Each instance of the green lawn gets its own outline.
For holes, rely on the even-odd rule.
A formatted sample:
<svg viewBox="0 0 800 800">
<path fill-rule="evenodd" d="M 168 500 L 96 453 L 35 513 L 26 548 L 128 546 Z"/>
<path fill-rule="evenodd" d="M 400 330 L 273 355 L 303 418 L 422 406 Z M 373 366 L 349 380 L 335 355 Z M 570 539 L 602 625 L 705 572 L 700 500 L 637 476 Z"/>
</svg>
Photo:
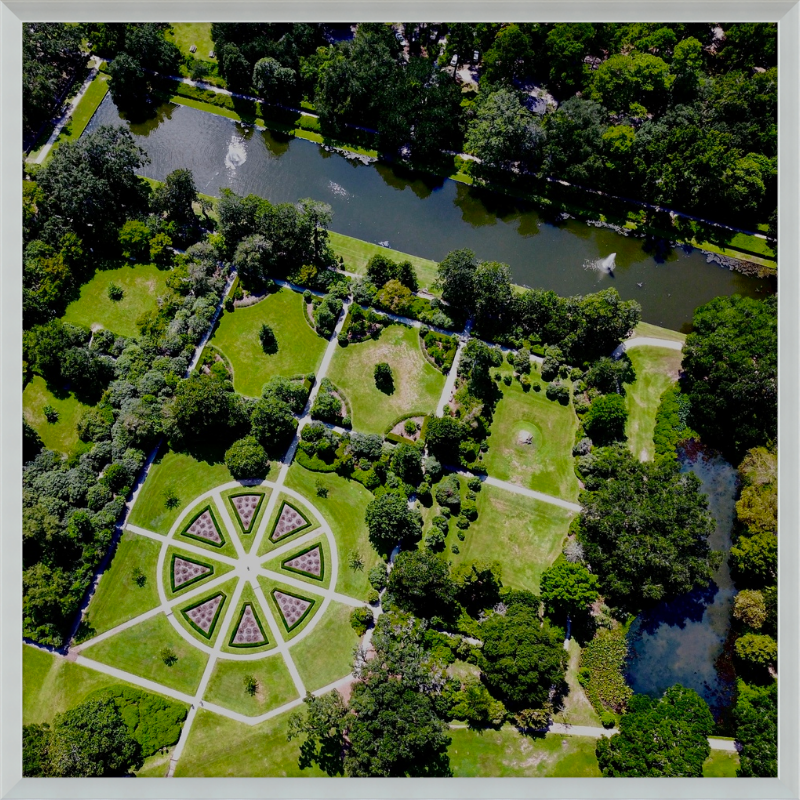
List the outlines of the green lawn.
<svg viewBox="0 0 800 800">
<path fill-rule="evenodd" d="M 531 384 L 538 383 L 542 390 L 524 392 L 518 381 L 514 380 L 510 386 L 498 383 L 504 395 L 496 407 L 488 441 L 489 449 L 484 458 L 484 464 L 490 476 L 568 500 L 578 500 L 579 486 L 574 471 L 572 452 L 578 421 L 571 404 L 566 406 L 548 399 L 545 394 L 546 383 L 542 381 L 538 372 L 531 371 Z M 518 440 L 522 434 L 531 434 L 532 444 L 523 444 Z M 511 367 L 504 363 L 503 374 L 510 373 Z"/>
<path fill-rule="evenodd" d="M 554 562 L 561 551 L 573 514 L 561 508 L 512 493 L 497 487 L 484 485 L 477 497 L 478 518 L 465 532 L 465 541 L 459 541 L 456 536 L 457 528 L 452 524 L 447 540 L 446 555 L 454 564 L 476 560 L 498 561 L 501 565 L 503 582 L 506 586 L 538 592 L 541 573 Z M 460 553 L 453 555 L 449 549 L 453 543 L 458 545 Z"/>
<path fill-rule="evenodd" d="M 188 694 L 194 694 L 200 682 L 208 657 L 206 653 L 193 646 L 183 639 L 164 615 L 160 614 L 130 628 L 126 629 L 95 645 L 85 648 L 81 653 L 86 657 L 152 680 Z M 160 652 L 165 647 L 170 647 L 178 657 L 177 663 L 170 667 L 163 662 Z"/>
<path fill-rule="evenodd" d="M 104 573 L 88 607 L 86 620 L 96 634 L 102 633 L 159 605 L 156 569 L 160 547 L 158 543 L 145 537 L 126 531 L 121 538 L 109 569 Z M 136 567 L 145 575 L 145 586 L 138 586 L 134 578 Z"/>
<path fill-rule="evenodd" d="M 582 725 L 596 727 L 601 727 L 600 719 L 587 697 L 577 678 L 580 662 L 581 649 L 577 641 L 573 637 L 569 643 L 569 658 L 566 676 L 566 681 L 569 687 L 569 691 L 562 701 L 562 706 L 559 712 L 555 714 L 553 718 L 555 722 L 576 725 Z"/>
<path fill-rule="evenodd" d="M 98 325 L 115 333 L 128 337 L 138 336 L 139 332 L 136 321 L 142 314 L 156 308 L 157 297 L 165 292 L 167 272 L 151 264 L 139 264 L 108 270 L 98 271 L 91 280 L 81 286 L 79 299 L 69 303 L 62 321 L 77 325 L 90 327 Z M 124 290 L 124 297 L 118 301 L 111 300 L 108 295 L 108 288 L 113 282 Z"/>
<path fill-rule="evenodd" d="M 434 411 L 446 379 L 444 375 L 431 365 L 421 353 L 417 328 L 396 324 L 384 329 L 379 339 L 337 348 L 327 375 L 337 387 L 341 388 L 352 407 L 350 411 L 353 429 L 362 433 L 384 434 L 398 416 L 415 412 L 426 414 Z M 380 362 L 387 362 L 393 371 L 395 390 L 390 396 L 376 389 L 373 373 L 375 365 Z"/>
<path fill-rule="evenodd" d="M 311 498 L 330 526 L 337 543 L 339 558 L 339 574 L 335 590 L 358 599 L 365 599 L 371 589 L 367 576 L 371 567 L 382 562 L 369 540 L 368 531 L 364 520 L 366 508 L 373 498 L 372 494 L 358 482 L 346 479 L 334 473 L 315 473 L 295 463 L 289 469 L 285 485 Z M 349 566 L 350 554 L 358 551 L 364 563 L 363 570 L 354 569 Z M 316 482 L 329 490 L 326 498 L 316 496 Z"/>
<path fill-rule="evenodd" d="M 678 377 L 682 356 L 681 352 L 659 347 L 644 346 L 632 348 L 628 353 L 636 373 L 635 383 L 626 386 L 626 404 L 629 415 L 626 426 L 629 447 L 634 455 L 642 460 L 652 460 L 655 453 L 653 438 L 657 412 L 662 394 Z"/>
<path fill-rule="evenodd" d="M 704 763 L 703 768 L 703 777 L 714 778 L 735 778 L 740 761 L 738 752 L 732 752 L 715 750 L 711 750 L 710 754 Z"/>
<path fill-rule="evenodd" d="M 634 337 L 652 337 L 666 339 L 673 341 L 685 342 L 686 338 L 686 334 L 644 322 L 639 322 L 634 330 Z"/>
<path fill-rule="evenodd" d="M 204 697 L 205 701 L 217 704 L 249 716 L 257 716 L 297 698 L 297 691 L 282 655 L 277 654 L 257 661 L 234 661 L 223 659 L 217 661 Z M 255 696 L 250 696 L 245 690 L 244 681 L 247 676 L 253 676 L 259 684 Z"/>
<path fill-rule="evenodd" d="M 302 295 L 285 287 L 254 305 L 224 313 L 211 342 L 226 356 L 234 371 L 234 386 L 237 392 L 253 397 L 260 397 L 263 384 L 269 379 L 278 375 L 286 377 L 316 372 L 327 343 L 313 331 L 305 318 Z M 258 336 L 262 323 L 268 323 L 274 331 L 278 346 L 277 352 L 269 355 L 263 352 Z"/>
<path fill-rule="evenodd" d="M 210 63 L 216 63 L 216 59 L 209 59 L 208 54 L 215 49 L 211 34 L 211 23 L 207 22 L 197 23 L 171 23 L 170 28 L 165 35 L 166 40 L 175 42 L 183 56 L 191 55 L 195 58 Z M 196 45 L 197 51 L 193 54 L 189 53 L 192 45 Z"/>
<path fill-rule="evenodd" d="M 287 741 L 289 712 L 254 726 L 228 719 L 204 710 L 200 710 L 191 729 L 185 748 L 176 768 L 175 777 L 324 777 L 324 773 L 316 766 L 301 770 L 299 766 L 300 751 L 298 739 Z"/>
<path fill-rule="evenodd" d="M 500 730 L 472 731 L 468 729 L 451 729 L 452 742 L 449 749 L 450 762 L 454 777 L 601 777 L 595 754 L 596 740 L 588 737 L 549 735 L 542 737 L 530 737 L 521 735 L 515 728 L 505 727 Z"/>
<path fill-rule="evenodd" d="M 89 407 L 76 399 L 72 393 L 57 397 L 48 389 L 45 380 L 39 376 L 35 376 L 27 385 L 23 392 L 23 411 L 25 419 L 39 434 L 46 448 L 67 455 L 80 443 L 76 427 L 78 420 Z M 51 423 L 46 420 L 43 409 L 47 405 L 52 406 L 59 414 L 58 422 Z"/>
<path fill-rule="evenodd" d="M 98 72 L 73 112 L 69 120 L 56 140 L 49 154 L 48 159 L 59 145 L 65 142 L 79 139 L 92 117 L 108 92 L 109 74 Z"/>
<path fill-rule="evenodd" d="M 335 253 L 343 258 L 345 270 L 362 275 L 366 274 L 366 264 L 374 254 L 380 254 L 395 261 L 400 262 L 407 260 L 414 266 L 420 287 L 430 291 L 431 287 L 437 276 L 438 262 L 390 249 L 329 230 L 329 236 L 331 244 Z"/>
<path fill-rule="evenodd" d="M 141 769 L 135 772 L 136 777 L 145 778 L 165 778 L 168 771 L 172 754 L 174 748 L 170 748 L 165 752 L 159 751 L 144 760 L 144 763 Z"/>
<path fill-rule="evenodd" d="M 351 607 L 332 601 L 323 617 L 311 633 L 291 649 L 291 654 L 307 690 L 314 691 L 348 675 L 352 672 L 353 653 L 359 639 L 349 622 Z"/>
<path fill-rule="evenodd" d="M 233 480 L 225 464 L 219 460 L 219 454 L 209 453 L 204 461 L 188 453 L 165 449 L 160 452 L 152 466 L 129 517 L 128 523 L 166 535 L 181 512 L 189 502 L 210 489 Z M 174 489 L 179 499 L 178 505 L 171 509 L 166 507 L 165 494 L 168 489 Z"/>
</svg>

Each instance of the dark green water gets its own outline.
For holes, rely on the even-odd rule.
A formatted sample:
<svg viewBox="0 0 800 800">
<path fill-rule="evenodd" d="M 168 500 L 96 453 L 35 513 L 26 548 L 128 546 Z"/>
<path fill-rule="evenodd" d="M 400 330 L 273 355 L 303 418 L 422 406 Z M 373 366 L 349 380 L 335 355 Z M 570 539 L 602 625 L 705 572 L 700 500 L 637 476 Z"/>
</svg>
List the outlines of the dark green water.
<svg viewBox="0 0 800 800">
<path fill-rule="evenodd" d="M 509 263 L 515 283 L 553 290 L 562 295 L 582 294 L 614 285 L 624 299 L 636 299 L 642 304 L 644 321 L 674 329 L 687 328 L 695 308 L 716 296 L 737 293 L 760 297 L 772 291 L 769 281 L 743 275 L 707 262 L 699 251 L 674 250 L 658 260 L 644 249 L 642 241 L 572 220 L 561 226 L 547 224 L 531 206 L 493 193 L 478 191 L 454 181 L 399 173 L 385 164 L 363 165 L 304 140 L 286 138 L 192 108 L 170 104 L 161 105 L 154 119 L 133 125 L 121 119 L 109 94 L 87 127 L 88 132 L 103 124 L 127 125 L 151 160 L 141 174 L 159 180 L 178 167 L 192 170 L 199 192 L 216 195 L 226 186 L 241 194 L 255 193 L 277 203 L 309 197 L 328 202 L 334 210 L 332 230 L 372 242 L 388 242 L 393 249 L 436 260 L 457 248 L 470 247 L 481 258 Z M 616 252 L 614 275 L 596 269 L 597 263 Z"/>
</svg>

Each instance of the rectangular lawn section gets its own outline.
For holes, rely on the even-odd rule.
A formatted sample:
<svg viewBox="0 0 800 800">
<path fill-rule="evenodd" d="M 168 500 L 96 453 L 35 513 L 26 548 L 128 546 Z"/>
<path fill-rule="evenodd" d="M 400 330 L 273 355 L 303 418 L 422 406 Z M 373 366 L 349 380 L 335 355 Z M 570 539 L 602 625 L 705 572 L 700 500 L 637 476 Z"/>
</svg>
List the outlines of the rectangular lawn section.
<svg viewBox="0 0 800 800">
<path fill-rule="evenodd" d="M 496 407 L 488 441 L 489 448 L 484 458 L 484 466 L 492 477 L 564 499 L 576 501 L 579 493 L 579 486 L 574 471 L 572 452 L 578 421 L 571 404 L 564 406 L 545 397 L 546 382 L 542 381 L 538 370 L 530 373 L 531 389 L 525 393 L 517 379 L 508 387 L 503 382 L 497 383 L 503 394 Z M 510 375 L 511 367 L 505 363 L 501 373 Z M 522 436 L 531 436 L 531 443 L 523 443 Z M 541 388 L 539 392 L 534 391 L 533 384 L 538 384 Z"/>
<path fill-rule="evenodd" d="M 437 277 L 437 262 L 428 259 L 394 250 L 329 230 L 329 238 L 335 253 L 343 258 L 345 270 L 362 275 L 366 274 L 366 267 L 368 262 L 374 255 L 379 254 L 397 262 L 410 261 L 415 269 L 420 288 L 430 291 L 433 283 Z"/>
<path fill-rule="evenodd" d="M 204 700 L 249 716 L 257 716 L 297 698 L 297 692 L 283 656 L 278 653 L 255 661 L 234 661 L 221 658 L 217 661 L 205 694 Z M 256 694 L 252 696 L 246 692 L 244 683 L 247 676 L 252 676 L 258 683 Z"/>
<path fill-rule="evenodd" d="M 597 727 L 601 726 L 600 718 L 592 706 L 577 678 L 580 664 L 581 647 L 575 639 L 570 638 L 568 652 L 569 658 L 565 679 L 570 689 L 563 699 L 561 709 L 554 715 L 553 720 L 559 723 Z"/>
<path fill-rule="evenodd" d="M 254 726 L 232 720 L 201 709 L 197 714 L 175 773 L 177 777 L 326 777 L 316 764 L 302 770 L 299 765 L 300 755 L 300 740 L 287 741 L 288 721 L 291 711 Z"/>
<path fill-rule="evenodd" d="M 473 731 L 465 728 L 450 729 L 452 740 L 449 750 L 450 764 L 455 777 L 601 777 L 595 754 L 596 740 L 590 737 L 566 736 L 547 734 L 543 737 L 524 736 L 511 726 L 497 730 Z"/>
<path fill-rule="evenodd" d="M 631 452 L 642 461 L 654 459 L 655 447 L 653 440 L 657 412 L 662 394 L 678 377 L 682 356 L 681 352 L 659 347 L 643 346 L 629 349 L 628 353 L 636 373 L 634 384 L 626 385 L 626 406 L 629 414 L 626 426 L 626 433 Z"/>
<path fill-rule="evenodd" d="M 47 160 L 51 157 L 54 150 L 64 142 L 75 141 L 80 138 L 86 127 L 104 98 L 108 91 L 109 74 L 98 72 L 74 110 L 69 120 L 54 143 L 48 155 Z"/>
<path fill-rule="evenodd" d="M 715 750 L 711 750 L 710 754 L 703 765 L 703 777 L 710 778 L 733 778 L 737 777 L 736 772 L 740 763 L 740 758 L 738 752 L 734 752 Z"/>
<path fill-rule="evenodd" d="M 140 332 L 135 321 L 144 313 L 157 308 L 157 297 L 166 291 L 167 270 L 161 270 L 151 264 L 138 264 L 107 270 L 97 271 L 91 280 L 81 286 L 79 298 L 68 305 L 63 318 L 64 322 L 86 327 L 100 326 L 117 334 L 129 337 L 138 336 Z M 111 284 L 115 284 L 123 289 L 124 294 L 121 300 L 113 301 L 108 297 L 108 289 Z"/>
<path fill-rule="evenodd" d="M 76 399 L 72 393 L 60 393 L 58 397 L 51 392 L 43 378 L 36 375 L 25 387 L 23 394 L 23 412 L 25 421 L 37 431 L 45 447 L 56 452 L 67 455 L 83 445 L 78 436 L 76 425 L 83 414 L 89 407 Z M 56 423 L 49 423 L 44 414 L 44 408 L 48 404 L 58 412 L 59 417 Z"/>
<path fill-rule="evenodd" d="M 305 317 L 302 295 L 287 288 L 282 288 L 254 305 L 224 312 L 211 341 L 227 358 L 233 370 L 235 391 L 248 396 L 259 397 L 264 383 L 274 376 L 291 377 L 295 375 L 316 372 L 328 342 L 313 331 Z M 265 323 L 270 325 L 277 341 L 277 352 L 268 355 L 263 351 L 259 338 L 260 327 Z"/>
<path fill-rule="evenodd" d="M 361 433 L 385 434 L 398 416 L 413 413 L 426 414 L 434 411 L 447 378 L 427 361 L 420 348 L 418 329 L 400 324 L 394 324 L 384 329 L 379 339 L 337 347 L 327 376 L 344 393 L 352 407 L 350 411 L 353 429 Z M 379 391 L 374 381 L 374 368 L 380 361 L 390 364 L 394 380 L 394 391 L 390 394 Z"/>
<path fill-rule="evenodd" d="M 538 592 L 541 574 L 560 554 L 573 514 L 559 507 L 509 492 L 497 487 L 484 485 L 477 497 L 478 518 L 465 532 L 465 541 L 458 541 L 456 534 L 457 528 L 453 523 L 447 539 L 446 557 L 455 564 L 477 560 L 497 561 L 501 564 L 503 584 L 507 586 Z M 458 544 L 460 552 L 452 555 L 450 548 L 453 543 Z"/>
<path fill-rule="evenodd" d="M 159 605 L 157 586 L 157 563 L 160 550 L 159 543 L 126 530 L 118 545 L 110 566 L 102 576 L 87 610 L 86 621 L 96 634 L 102 633 Z M 138 568 L 144 576 L 144 584 L 140 587 L 135 580 L 135 572 Z"/>
<path fill-rule="evenodd" d="M 360 640 L 349 621 L 352 608 L 341 603 L 331 602 L 322 618 L 310 634 L 291 649 L 291 654 L 307 691 L 314 691 L 330 684 L 350 674 L 352 670 L 354 650 Z"/>
<path fill-rule="evenodd" d="M 209 53 L 215 50 L 211 32 L 211 23 L 207 22 L 197 23 L 172 23 L 164 35 L 167 40 L 174 42 L 184 56 L 193 55 L 195 59 L 215 64 L 215 60 L 209 58 Z M 197 47 L 196 53 L 191 54 L 190 48 L 193 44 Z"/>
<path fill-rule="evenodd" d="M 339 569 L 335 591 L 360 599 L 365 599 L 371 589 L 367 576 L 370 569 L 382 561 L 370 542 L 365 520 L 366 507 L 375 498 L 362 484 L 333 473 L 318 473 L 310 471 L 295 463 L 289 469 L 285 485 L 312 499 L 314 504 L 330 526 L 337 544 Z M 364 564 L 363 569 L 353 569 L 349 564 L 352 553 L 359 553 Z M 316 490 L 317 483 L 328 491 L 326 497 L 318 496 Z"/>
<path fill-rule="evenodd" d="M 135 626 L 128 628 L 93 646 L 85 648 L 81 654 L 88 658 L 154 681 L 174 689 L 193 695 L 199 685 L 208 658 L 207 654 L 187 642 L 174 628 L 166 616 L 160 614 Z M 166 647 L 172 648 L 177 657 L 177 662 L 171 667 L 166 665 L 161 656 L 161 650 Z"/>
<path fill-rule="evenodd" d="M 233 481 L 233 478 L 222 460 L 222 454 L 211 452 L 207 454 L 178 452 L 163 447 L 152 466 L 128 519 L 128 523 L 166 535 L 182 511 L 189 503 L 200 495 L 219 485 Z M 166 506 L 166 492 L 171 489 L 177 494 L 178 502 L 174 509 Z"/>
</svg>

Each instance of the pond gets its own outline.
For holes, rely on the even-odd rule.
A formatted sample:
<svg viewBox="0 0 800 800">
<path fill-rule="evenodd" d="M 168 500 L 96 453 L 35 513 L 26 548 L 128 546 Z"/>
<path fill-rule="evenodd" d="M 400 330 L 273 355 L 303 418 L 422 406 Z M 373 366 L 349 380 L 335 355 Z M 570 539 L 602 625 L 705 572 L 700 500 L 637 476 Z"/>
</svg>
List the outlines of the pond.
<svg viewBox="0 0 800 800">
<path fill-rule="evenodd" d="M 645 322 L 686 331 L 696 307 L 716 296 L 736 293 L 759 297 L 773 291 L 769 280 L 747 276 L 708 262 L 700 251 L 678 249 L 656 255 L 645 250 L 643 241 L 572 219 L 561 225 L 547 224 L 531 205 L 449 180 L 400 171 L 383 163 L 364 165 L 305 140 L 285 137 L 196 109 L 169 103 L 160 106 L 151 120 L 133 125 L 121 118 L 109 94 L 87 126 L 88 132 L 104 124 L 127 126 L 151 159 L 141 174 L 159 180 L 178 167 L 191 169 L 199 192 L 216 196 L 226 186 L 241 194 L 253 193 L 279 203 L 310 197 L 329 203 L 334 211 L 332 230 L 374 243 L 386 242 L 393 249 L 440 261 L 451 249 L 470 248 L 482 259 L 509 263 L 516 284 L 553 290 L 562 295 L 587 293 L 614 286 L 623 298 L 640 301 Z M 612 274 L 598 267 L 613 254 L 616 267 Z"/>
<path fill-rule="evenodd" d="M 717 671 L 716 663 L 728 633 L 735 590 L 727 562 L 737 494 L 737 471 L 720 456 L 707 457 L 702 453 L 691 457 L 684 455 L 681 463 L 682 471 L 693 471 L 701 481 L 701 489 L 708 497 L 709 509 L 717 525 L 709 540 L 712 549 L 723 551 L 724 557 L 722 563 L 708 586 L 662 604 L 639 616 L 631 626 L 628 636 L 630 655 L 627 680 L 635 692 L 658 696 L 675 683 L 694 689 L 706 700 L 717 717 L 731 702 L 733 684 Z"/>
</svg>

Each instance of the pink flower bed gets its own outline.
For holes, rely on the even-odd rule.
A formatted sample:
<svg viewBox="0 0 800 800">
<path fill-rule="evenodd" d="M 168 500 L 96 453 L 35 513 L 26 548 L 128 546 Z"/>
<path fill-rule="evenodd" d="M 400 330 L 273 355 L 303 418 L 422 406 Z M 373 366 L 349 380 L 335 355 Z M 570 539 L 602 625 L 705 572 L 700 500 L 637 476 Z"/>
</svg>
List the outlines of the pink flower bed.
<svg viewBox="0 0 800 800">
<path fill-rule="evenodd" d="M 185 612 L 188 618 L 199 628 L 208 634 L 214 621 L 217 610 L 223 598 L 222 595 L 218 595 Z"/>
<path fill-rule="evenodd" d="M 243 495 L 232 498 L 233 505 L 245 530 L 249 529 L 261 499 L 261 495 Z"/>
<path fill-rule="evenodd" d="M 173 564 L 173 576 L 174 586 L 176 589 L 186 583 L 191 581 L 201 575 L 211 572 L 211 568 L 207 566 L 188 561 L 179 557 L 175 557 Z"/>
<path fill-rule="evenodd" d="M 320 577 L 322 573 L 322 560 L 320 547 L 316 546 L 311 550 L 285 562 L 285 567 Z"/>
<path fill-rule="evenodd" d="M 281 512 L 280 517 L 271 538 L 276 541 L 290 534 L 296 530 L 303 527 L 307 524 L 306 521 L 299 512 L 290 505 L 285 504 Z"/>
<path fill-rule="evenodd" d="M 289 629 L 297 623 L 312 603 L 311 602 L 276 590 L 274 596 L 277 603 Z"/>
<path fill-rule="evenodd" d="M 249 603 L 245 605 L 244 612 L 232 642 L 235 645 L 248 645 L 260 643 L 266 643 L 266 639 L 259 626 L 254 613 Z"/>
<path fill-rule="evenodd" d="M 222 539 L 215 525 L 210 512 L 206 510 L 196 519 L 188 529 L 186 533 L 193 536 L 207 540 L 216 544 L 222 544 Z"/>
</svg>

